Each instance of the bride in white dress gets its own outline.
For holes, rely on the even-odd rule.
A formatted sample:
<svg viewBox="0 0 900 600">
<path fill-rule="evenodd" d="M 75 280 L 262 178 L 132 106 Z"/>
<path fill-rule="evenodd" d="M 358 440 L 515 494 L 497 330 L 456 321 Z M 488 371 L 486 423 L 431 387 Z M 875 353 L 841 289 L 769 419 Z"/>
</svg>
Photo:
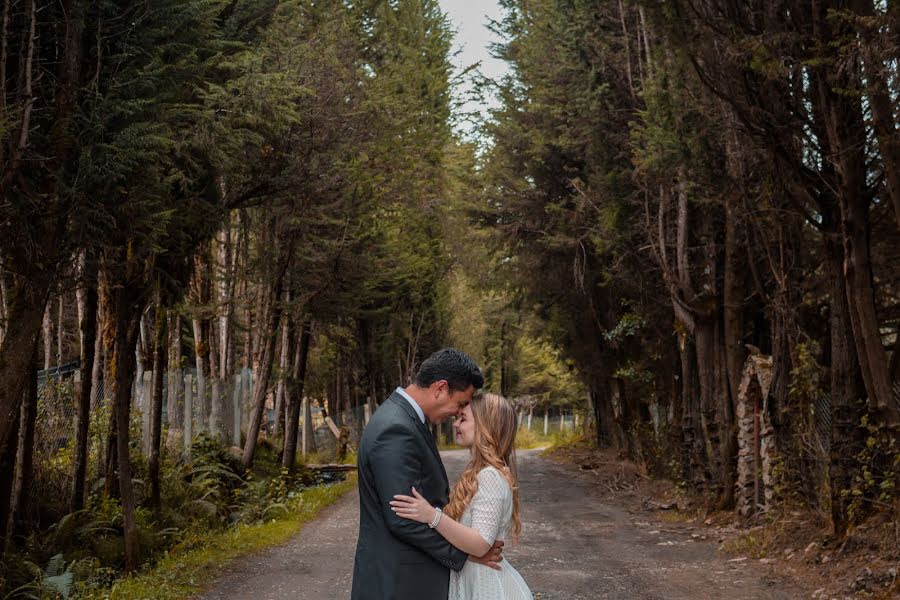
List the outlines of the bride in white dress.
<svg viewBox="0 0 900 600">
<path fill-rule="evenodd" d="M 413 488 L 413 496 L 397 495 L 391 503 L 392 509 L 398 516 L 427 524 L 435 529 L 454 546 L 474 556 L 483 556 L 497 540 L 516 539 L 520 531 L 518 486 L 515 463 L 514 444 L 517 427 L 517 415 L 511 404 L 504 397 L 493 394 L 477 396 L 461 413 L 455 424 L 457 444 L 471 449 L 472 459 L 455 485 L 445 512 L 432 506 Z M 450 571 L 449 600 L 532 600 L 532 594 L 519 573 L 503 558 L 498 571 L 468 560 L 460 572 Z"/>
</svg>

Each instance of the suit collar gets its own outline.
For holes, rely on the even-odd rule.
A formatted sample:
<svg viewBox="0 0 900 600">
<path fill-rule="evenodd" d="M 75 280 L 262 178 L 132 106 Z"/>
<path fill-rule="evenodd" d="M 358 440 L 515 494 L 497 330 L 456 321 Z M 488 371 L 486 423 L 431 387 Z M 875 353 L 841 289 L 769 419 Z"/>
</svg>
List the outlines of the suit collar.
<svg viewBox="0 0 900 600">
<path fill-rule="evenodd" d="M 405 413 L 409 415 L 412 419 L 421 424 L 420 420 L 414 409 L 406 399 L 395 390 L 391 394 L 387 400 L 393 402 L 402 408 Z"/>
<path fill-rule="evenodd" d="M 419 405 L 412 397 L 408 395 L 404 389 L 398 386 L 394 393 L 399 395 L 404 398 L 407 402 L 413 409 L 416 413 L 420 421 L 424 423 L 426 420 L 423 409 Z"/>
<path fill-rule="evenodd" d="M 431 431 L 419 418 L 415 410 L 403 396 L 395 391 L 389 396 L 388 400 L 393 402 L 399 406 L 415 423 L 420 433 L 424 438 L 428 446 L 432 452 L 441 468 L 441 472 L 446 483 L 448 480 L 444 466 Z"/>
</svg>

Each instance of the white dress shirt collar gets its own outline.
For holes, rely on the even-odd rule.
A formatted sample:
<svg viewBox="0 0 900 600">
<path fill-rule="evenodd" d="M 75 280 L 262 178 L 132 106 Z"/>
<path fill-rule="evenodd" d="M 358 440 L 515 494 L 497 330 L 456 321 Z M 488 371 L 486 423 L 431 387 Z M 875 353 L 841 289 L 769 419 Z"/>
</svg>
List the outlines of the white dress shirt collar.
<svg viewBox="0 0 900 600">
<path fill-rule="evenodd" d="M 412 397 L 408 395 L 402 387 L 397 387 L 396 392 L 408 401 L 412 406 L 416 412 L 419 418 L 424 425 L 425 422 L 425 417 L 424 413 L 422 409 L 419 405 Z"/>
</svg>

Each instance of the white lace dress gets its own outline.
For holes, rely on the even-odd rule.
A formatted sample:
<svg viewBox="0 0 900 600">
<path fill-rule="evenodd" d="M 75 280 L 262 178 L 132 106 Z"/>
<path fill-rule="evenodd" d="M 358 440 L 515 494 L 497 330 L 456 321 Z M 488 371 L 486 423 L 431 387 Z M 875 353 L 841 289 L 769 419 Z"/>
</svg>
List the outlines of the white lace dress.
<svg viewBox="0 0 900 600">
<path fill-rule="evenodd" d="M 495 467 L 487 467 L 478 474 L 479 486 L 475 495 L 459 520 L 463 525 L 476 529 L 489 544 L 493 544 L 496 539 L 507 540 L 512 512 L 512 493 L 508 482 Z M 499 571 L 467 560 L 461 572 L 450 571 L 449 600 L 532 600 L 533 596 L 519 573 L 504 559 L 500 565 L 503 570 Z"/>
</svg>

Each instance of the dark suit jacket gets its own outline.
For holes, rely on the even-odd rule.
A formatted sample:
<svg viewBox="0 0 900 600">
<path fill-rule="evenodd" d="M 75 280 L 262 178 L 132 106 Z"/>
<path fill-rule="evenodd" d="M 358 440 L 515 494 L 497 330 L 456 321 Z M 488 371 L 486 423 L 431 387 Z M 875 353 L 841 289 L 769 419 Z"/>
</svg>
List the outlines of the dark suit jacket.
<svg viewBox="0 0 900 600">
<path fill-rule="evenodd" d="M 449 499 L 449 486 L 446 473 L 431 433 L 405 398 L 394 392 L 374 414 L 364 432 L 359 445 L 358 464 L 360 507 L 359 537 L 353 571 L 352 600 L 446 600 L 448 595 L 449 569 L 461 570 L 468 555 L 450 544 L 428 525 L 396 517 L 389 504 L 395 494 L 411 495 L 413 485 L 434 506 L 444 507 Z"/>
</svg>

